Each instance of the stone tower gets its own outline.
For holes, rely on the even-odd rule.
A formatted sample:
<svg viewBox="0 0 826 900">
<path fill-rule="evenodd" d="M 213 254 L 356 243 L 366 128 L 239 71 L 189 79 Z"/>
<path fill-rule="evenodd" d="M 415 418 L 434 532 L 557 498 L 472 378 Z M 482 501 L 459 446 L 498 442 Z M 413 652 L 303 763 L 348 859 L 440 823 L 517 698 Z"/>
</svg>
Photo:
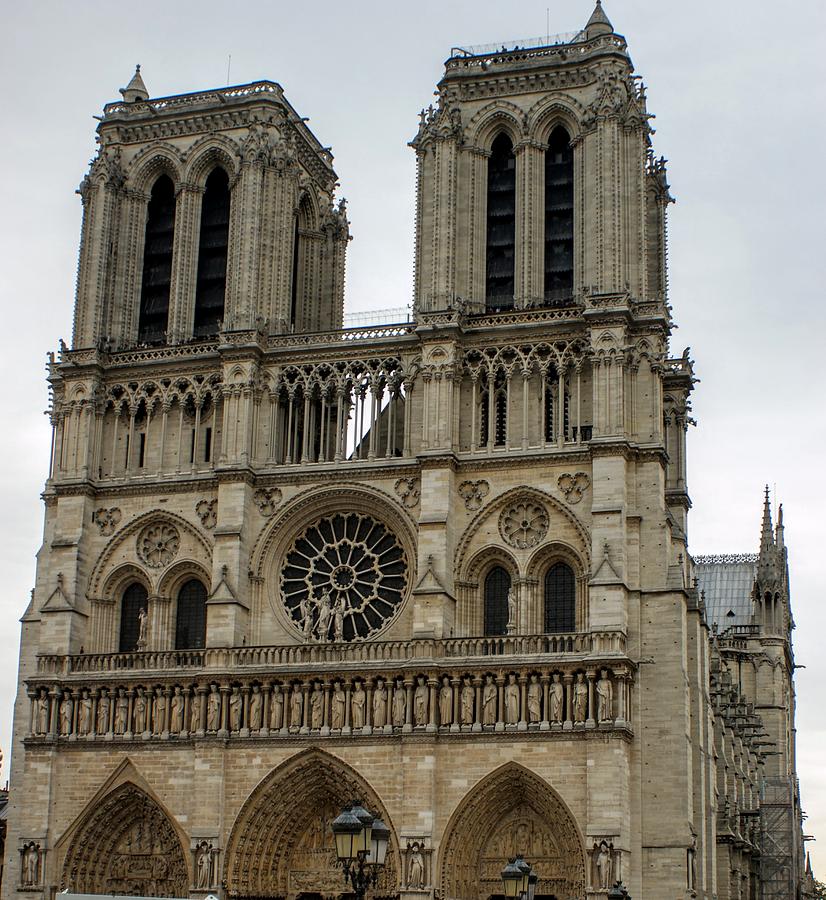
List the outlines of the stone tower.
<svg viewBox="0 0 826 900">
<path fill-rule="evenodd" d="M 522 852 L 536 867 L 538 898 L 601 897 L 621 878 L 635 897 L 719 896 L 719 797 L 733 823 L 754 813 L 762 754 L 753 736 L 759 714 L 737 712 L 741 698 L 710 632 L 687 548 L 686 434 L 694 376 L 689 355 L 669 358 L 665 227 L 669 193 L 664 161 L 654 159 L 644 95 L 625 44 L 598 3 L 585 29 L 557 39 L 451 50 L 434 108 L 424 111 L 413 144 L 417 160 L 415 322 L 359 329 L 341 329 L 346 210 L 334 204 L 331 159 L 272 81 L 153 100 L 138 72 L 99 126 L 100 150 L 81 188 L 84 212 L 74 342 L 50 362 L 54 458 L 45 492 L 46 520 L 32 600 L 23 618 L 4 896 L 36 900 L 57 890 L 199 898 L 334 897 L 345 889 L 334 865 L 330 821 L 356 796 L 389 826 L 391 850 L 372 896 L 410 900 L 484 900 L 500 894 L 505 859 Z M 735 880 L 744 897 L 757 886 L 754 829 L 738 831 Z M 717 744 L 732 760 L 718 789 Z"/>
</svg>

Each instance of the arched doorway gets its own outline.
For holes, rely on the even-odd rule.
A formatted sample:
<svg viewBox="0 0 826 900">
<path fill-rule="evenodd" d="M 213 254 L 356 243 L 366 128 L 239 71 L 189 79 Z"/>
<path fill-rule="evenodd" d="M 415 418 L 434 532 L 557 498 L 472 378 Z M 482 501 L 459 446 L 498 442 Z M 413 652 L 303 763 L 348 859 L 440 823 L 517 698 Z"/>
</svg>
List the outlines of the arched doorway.
<svg viewBox="0 0 826 900">
<path fill-rule="evenodd" d="M 585 856 L 578 827 L 563 800 L 543 779 L 516 763 L 508 763 L 481 780 L 460 803 L 447 826 L 440 853 L 440 889 L 443 900 L 488 900 L 499 896 L 502 890 L 501 871 L 506 860 L 521 852 L 539 876 L 535 897 L 564 899 L 585 896 Z"/>
<path fill-rule="evenodd" d="M 387 811 L 376 793 L 360 775 L 336 757 L 314 748 L 298 754 L 271 772 L 253 791 L 242 808 L 233 826 L 227 849 L 224 878 L 227 896 L 234 898 L 284 898 L 294 900 L 328 900 L 348 893 L 341 869 L 336 868 L 331 823 L 345 804 L 357 799 L 386 823 L 391 833 L 385 868 L 370 896 L 375 900 L 397 897 L 399 890 L 398 840 Z"/>
<path fill-rule="evenodd" d="M 74 832 L 62 868 L 61 889 L 74 893 L 107 894 L 158 897 L 187 897 L 189 893 L 189 872 L 183 847 L 172 821 L 156 801 L 131 782 L 125 782 L 113 790 L 93 807 Z"/>
</svg>

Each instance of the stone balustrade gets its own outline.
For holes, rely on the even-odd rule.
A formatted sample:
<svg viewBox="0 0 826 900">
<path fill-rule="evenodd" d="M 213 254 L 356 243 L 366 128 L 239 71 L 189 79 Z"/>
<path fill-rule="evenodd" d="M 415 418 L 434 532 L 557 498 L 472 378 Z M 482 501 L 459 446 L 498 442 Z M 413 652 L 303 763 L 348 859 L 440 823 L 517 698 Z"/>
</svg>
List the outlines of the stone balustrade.
<svg viewBox="0 0 826 900">
<path fill-rule="evenodd" d="M 392 735 L 418 732 L 440 734 L 630 729 L 632 666 L 627 660 L 567 660 L 543 664 L 537 659 L 528 663 L 500 655 L 496 665 L 465 660 L 447 666 L 421 658 L 375 668 L 340 664 L 328 672 L 306 666 L 300 671 L 239 676 L 239 671 L 211 672 L 178 671 L 141 677 L 131 670 L 128 677 L 74 680 L 36 676 L 27 683 L 31 709 L 28 741 L 102 741 L 288 737 L 292 735 Z"/>
<path fill-rule="evenodd" d="M 590 631 L 592 632 L 384 641 L 357 641 L 345 643 L 311 642 L 300 644 L 183 650 L 164 650 L 123 653 L 89 653 L 73 655 L 39 655 L 37 662 L 38 675 L 68 676 L 125 671 L 162 672 L 181 669 L 229 669 L 282 666 L 299 666 L 309 663 L 334 666 L 347 662 L 360 663 L 406 662 L 421 660 L 485 659 L 491 657 L 533 657 L 577 654 L 583 660 L 590 656 L 625 656 L 626 636 L 620 631 Z"/>
</svg>

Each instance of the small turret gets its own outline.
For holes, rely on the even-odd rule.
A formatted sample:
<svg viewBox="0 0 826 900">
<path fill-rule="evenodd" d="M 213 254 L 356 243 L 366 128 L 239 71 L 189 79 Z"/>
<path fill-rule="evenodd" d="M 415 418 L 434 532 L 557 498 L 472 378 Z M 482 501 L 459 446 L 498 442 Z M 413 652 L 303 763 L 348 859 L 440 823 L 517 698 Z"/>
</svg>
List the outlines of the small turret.
<svg viewBox="0 0 826 900">
<path fill-rule="evenodd" d="M 140 64 L 138 64 L 132 78 L 126 88 L 121 88 L 120 92 L 124 99 L 128 103 L 147 100 L 150 96 L 140 73 Z"/>
<path fill-rule="evenodd" d="M 774 547 L 774 535 L 771 514 L 769 488 L 766 484 L 765 491 L 761 533 L 760 550 L 761 556 L 772 551 Z"/>
<path fill-rule="evenodd" d="M 613 26 L 604 11 L 601 4 L 601 0 L 596 0 L 596 6 L 585 28 L 586 37 L 590 39 L 599 35 L 608 34 L 613 34 Z"/>
</svg>

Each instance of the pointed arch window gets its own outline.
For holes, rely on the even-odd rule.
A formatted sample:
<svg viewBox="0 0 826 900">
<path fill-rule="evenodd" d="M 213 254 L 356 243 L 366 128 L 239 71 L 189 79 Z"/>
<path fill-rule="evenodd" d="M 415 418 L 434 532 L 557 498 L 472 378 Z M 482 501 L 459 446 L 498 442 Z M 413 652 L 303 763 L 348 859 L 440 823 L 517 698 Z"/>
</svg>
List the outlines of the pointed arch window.
<svg viewBox="0 0 826 900">
<path fill-rule="evenodd" d="M 503 371 L 498 371 L 493 382 L 493 401 L 491 406 L 490 392 L 491 386 L 489 381 L 480 393 L 479 408 L 480 414 L 479 445 L 485 447 L 492 443 L 493 446 L 505 446 L 507 442 L 508 409 L 507 379 Z M 491 430 L 491 412 L 493 416 L 493 426 Z"/>
<path fill-rule="evenodd" d="M 294 331 L 307 331 L 313 328 L 313 319 L 317 314 L 317 301 L 312 269 L 314 254 L 311 235 L 314 229 L 312 208 L 305 194 L 301 199 L 295 219 L 292 270 L 290 322 Z"/>
<path fill-rule="evenodd" d="M 514 304 L 515 276 L 516 169 L 516 164 L 512 142 L 507 134 L 501 133 L 494 139 L 488 164 L 486 254 L 486 308 L 490 310 L 512 308 Z"/>
<path fill-rule="evenodd" d="M 570 392 L 566 386 L 564 390 L 564 395 L 560 397 L 560 380 L 557 371 L 552 371 L 546 376 L 544 396 L 544 420 L 545 442 L 557 441 L 561 427 L 563 440 L 569 440 L 571 435 L 570 420 Z M 561 406 L 562 421 L 560 423 L 560 404 Z"/>
<path fill-rule="evenodd" d="M 124 653 L 134 652 L 137 648 L 140 631 L 140 610 L 147 610 L 148 600 L 148 594 L 146 588 L 138 583 L 133 583 L 127 587 L 122 596 L 121 603 L 119 646 L 119 652 Z"/>
<path fill-rule="evenodd" d="M 168 324 L 176 203 L 173 181 L 165 174 L 159 177 L 153 185 L 147 210 L 138 330 L 139 343 L 160 343 L 165 340 Z"/>
<path fill-rule="evenodd" d="M 493 567 L 486 577 L 484 587 L 484 632 L 485 636 L 503 635 L 507 633 L 508 616 L 508 596 L 511 586 L 511 578 L 508 572 L 501 566 Z"/>
<path fill-rule="evenodd" d="M 573 249 L 574 227 L 573 217 L 574 197 L 574 184 L 573 151 L 568 133 L 564 127 L 556 126 L 551 133 L 545 156 L 545 191 L 544 294 L 545 302 L 550 305 L 562 304 L 570 300 L 573 294 Z"/>
<path fill-rule="evenodd" d="M 205 337 L 217 334 L 224 316 L 230 211 L 230 195 L 228 174 L 221 168 L 216 168 L 207 178 L 202 203 L 195 304 L 194 333 L 195 337 Z"/>
<path fill-rule="evenodd" d="M 205 647 L 206 629 L 206 609 L 207 591 L 203 584 L 197 579 L 192 579 L 183 584 L 179 591 L 177 601 L 175 649 L 198 649 Z"/>
<path fill-rule="evenodd" d="M 544 629 L 545 633 L 572 632 L 576 630 L 575 619 L 575 600 L 576 586 L 574 573 L 570 566 L 562 562 L 558 562 L 550 567 L 545 576 L 544 591 Z"/>
</svg>

